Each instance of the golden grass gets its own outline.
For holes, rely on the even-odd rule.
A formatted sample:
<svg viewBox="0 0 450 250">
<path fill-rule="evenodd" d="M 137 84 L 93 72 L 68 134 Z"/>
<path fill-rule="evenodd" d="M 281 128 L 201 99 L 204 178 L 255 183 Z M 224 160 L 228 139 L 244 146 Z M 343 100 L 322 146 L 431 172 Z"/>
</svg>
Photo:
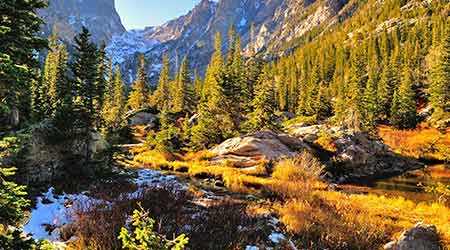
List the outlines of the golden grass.
<svg viewBox="0 0 450 250">
<path fill-rule="evenodd" d="M 186 168 L 184 172 L 190 176 L 197 176 L 222 179 L 226 187 L 231 191 L 237 193 L 249 193 L 259 195 L 269 195 L 276 198 L 275 202 L 269 204 L 279 216 L 281 221 L 294 236 L 300 246 L 306 248 L 311 248 L 313 244 L 318 249 L 377 249 L 419 221 L 436 225 L 447 249 L 450 249 L 450 209 L 443 204 L 434 203 L 416 202 L 399 197 L 387 197 L 380 195 L 351 195 L 340 192 L 327 190 L 328 185 L 318 180 L 322 166 L 307 155 L 302 155 L 296 159 L 285 159 L 276 164 L 272 176 L 267 175 L 265 166 L 261 165 L 249 170 L 236 168 L 226 164 L 212 165 L 207 159 L 213 157 L 207 152 L 193 153 L 183 156 L 170 156 L 153 151 L 141 150 L 134 159 L 152 168 L 166 169 L 176 171 L 182 168 Z M 253 213 L 269 213 L 270 207 L 254 207 Z"/>
<path fill-rule="evenodd" d="M 332 249 L 341 249 L 346 243 L 348 249 L 375 249 L 393 238 L 398 237 L 401 232 L 410 228 L 417 222 L 422 222 L 436 225 L 445 246 L 450 247 L 450 209 L 442 204 L 434 203 L 416 203 L 401 197 L 395 198 L 373 195 L 349 195 L 334 191 L 316 190 L 309 195 L 298 199 L 292 199 L 276 206 L 282 223 L 293 233 L 301 237 L 319 242 Z"/>
<path fill-rule="evenodd" d="M 304 152 L 295 158 L 284 159 L 278 162 L 275 167 L 272 176 L 276 179 L 287 181 L 300 181 L 317 180 L 322 173 L 324 168 L 322 165 L 314 156 L 307 152 Z"/>
<path fill-rule="evenodd" d="M 378 133 L 385 143 L 393 149 L 397 153 L 406 155 L 411 157 L 435 160 L 450 160 L 450 132 L 448 131 L 443 133 L 437 129 L 428 127 L 424 124 L 413 130 L 396 130 L 389 126 L 380 126 L 378 129 Z"/>
</svg>

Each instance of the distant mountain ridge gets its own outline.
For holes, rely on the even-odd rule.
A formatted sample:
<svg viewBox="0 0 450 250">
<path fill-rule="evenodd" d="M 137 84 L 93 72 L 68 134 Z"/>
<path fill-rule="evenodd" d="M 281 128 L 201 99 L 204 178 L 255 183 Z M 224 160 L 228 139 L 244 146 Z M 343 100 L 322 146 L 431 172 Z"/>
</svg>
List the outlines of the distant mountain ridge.
<svg viewBox="0 0 450 250">
<path fill-rule="evenodd" d="M 274 53 L 286 43 L 297 37 L 302 35 L 320 25 L 331 22 L 347 4 L 347 0 L 220 0 L 216 1 L 208 0 L 203 0 L 187 14 L 156 27 L 150 27 L 143 30 L 126 32 L 120 36 L 113 37 L 108 47 L 108 53 L 113 57 L 113 61 L 120 64 L 129 81 L 133 78 L 136 72 L 137 53 L 145 53 L 150 69 L 156 75 L 160 67 L 162 56 L 167 51 L 173 64 L 179 56 L 179 63 L 182 57 L 187 56 L 192 67 L 203 73 L 209 61 L 210 56 L 213 50 L 213 37 L 217 31 L 221 33 L 224 44 L 224 52 L 227 47 L 227 35 L 230 25 L 235 24 L 237 33 L 242 37 L 242 47 L 246 55 L 251 55 L 259 53 Z M 250 28 L 254 25 L 254 31 Z"/>
<path fill-rule="evenodd" d="M 40 10 L 38 14 L 43 18 L 46 23 L 42 30 L 42 36 L 49 36 L 52 32 L 55 24 L 58 30 L 59 35 L 62 39 L 70 43 L 75 35 L 80 31 L 82 26 L 86 26 L 92 33 L 94 41 L 99 43 L 103 40 L 108 43 L 113 36 L 120 35 L 126 31 L 116 10 L 114 0 L 49 0 L 49 5 L 46 9 Z"/>
<path fill-rule="evenodd" d="M 104 40 L 108 43 L 107 52 L 113 58 L 113 62 L 120 65 L 126 81 L 132 82 L 137 70 L 137 56 L 141 53 L 145 55 L 151 74 L 156 77 L 160 69 L 163 54 L 168 53 L 173 66 L 176 61 L 181 62 L 182 57 L 187 56 L 191 67 L 198 69 L 203 74 L 213 51 L 213 37 L 216 32 L 221 32 L 224 44 L 223 51 L 227 50 L 227 36 L 230 25 L 235 24 L 236 32 L 242 37 L 242 46 L 245 56 L 256 54 L 278 54 L 286 50 L 283 45 L 302 35 L 320 26 L 329 26 L 338 21 L 343 21 L 338 16 L 342 15 L 348 0 L 203 0 L 187 13 L 162 25 L 138 30 L 125 31 L 114 5 L 114 0 L 52 0 L 48 9 L 39 12 L 47 23 L 42 35 L 50 35 L 53 25 L 57 24 L 61 37 L 70 42 L 83 25 L 87 26 L 93 35 L 93 39 L 97 42 Z"/>
</svg>

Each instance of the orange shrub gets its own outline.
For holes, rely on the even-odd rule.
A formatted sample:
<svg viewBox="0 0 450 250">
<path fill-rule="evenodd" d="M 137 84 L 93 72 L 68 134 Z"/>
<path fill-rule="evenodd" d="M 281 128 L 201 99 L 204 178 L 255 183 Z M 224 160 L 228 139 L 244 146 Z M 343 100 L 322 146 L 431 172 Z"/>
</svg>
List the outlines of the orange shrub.
<svg viewBox="0 0 450 250">
<path fill-rule="evenodd" d="M 450 133 L 447 132 L 443 133 L 437 129 L 428 127 L 424 125 L 414 130 L 397 130 L 387 126 L 379 126 L 378 131 L 379 135 L 387 145 L 391 147 L 396 153 L 402 154 L 416 158 L 421 158 L 435 160 L 450 160 Z"/>
</svg>

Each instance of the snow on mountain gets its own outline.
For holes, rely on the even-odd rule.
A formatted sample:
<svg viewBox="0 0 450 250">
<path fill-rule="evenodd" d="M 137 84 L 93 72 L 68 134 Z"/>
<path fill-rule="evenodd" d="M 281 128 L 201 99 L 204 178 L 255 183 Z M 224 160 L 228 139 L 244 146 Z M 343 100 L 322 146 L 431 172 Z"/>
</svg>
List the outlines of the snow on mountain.
<svg viewBox="0 0 450 250">
<path fill-rule="evenodd" d="M 187 14 L 156 27 L 152 27 L 139 31 L 129 31 L 122 35 L 113 38 L 108 47 L 108 52 L 113 58 L 115 63 L 120 64 L 123 73 L 128 74 L 127 79 L 133 80 L 137 67 L 137 54 L 141 53 L 145 55 L 151 75 L 157 76 L 163 53 L 168 53 L 173 68 L 176 61 L 180 62 L 182 57 L 186 56 L 192 68 L 198 69 L 203 74 L 213 51 L 213 40 L 215 32 L 220 32 L 224 43 L 223 50 L 227 49 L 227 39 L 229 26 L 234 24 L 237 32 L 241 37 L 244 53 L 248 56 L 258 53 L 277 53 L 284 44 L 316 27 L 324 24 L 338 15 L 340 10 L 347 4 L 347 0 L 203 0 Z M 250 30 L 253 23 L 254 33 Z"/>
<path fill-rule="evenodd" d="M 154 29 L 155 28 L 151 27 L 144 30 L 131 30 L 122 34 L 118 36 L 114 36 L 111 40 L 106 49 L 107 53 L 111 57 L 114 64 L 121 64 L 125 62 L 130 56 L 133 56 L 138 53 L 144 53 L 148 51 L 160 42 L 155 39 L 148 38 L 149 34 L 153 33 Z"/>
<path fill-rule="evenodd" d="M 161 67 L 162 58 L 164 53 L 168 53 L 173 69 L 176 62 L 181 62 L 182 58 L 186 56 L 192 68 L 198 69 L 199 73 L 204 73 L 213 50 L 213 41 L 215 33 L 219 32 L 222 36 L 223 50 L 228 50 L 227 38 L 230 25 L 235 25 L 237 33 L 241 36 L 242 46 L 245 55 L 279 53 L 283 45 L 304 34 L 315 27 L 327 27 L 331 20 L 336 17 L 349 0 L 203 0 L 186 14 L 159 26 L 138 30 L 125 31 L 114 5 L 114 0 L 52 0 L 49 7 L 39 13 L 47 23 L 42 36 L 48 36 L 55 24 L 64 40 L 71 43 L 75 34 L 79 32 L 83 25 L 88 27 L 97 43 L 103 40 L 108 41 L 107 52 L 112 58 L 115 64 L 119 64 L 127 82 L 132 82 L 137 70 L 138 64 L 137 56 L 141 53 L 145 55 L 151 76 L 157 76 Z M 253 33 L 250 27 L 254 27 Z"/>
</svg>

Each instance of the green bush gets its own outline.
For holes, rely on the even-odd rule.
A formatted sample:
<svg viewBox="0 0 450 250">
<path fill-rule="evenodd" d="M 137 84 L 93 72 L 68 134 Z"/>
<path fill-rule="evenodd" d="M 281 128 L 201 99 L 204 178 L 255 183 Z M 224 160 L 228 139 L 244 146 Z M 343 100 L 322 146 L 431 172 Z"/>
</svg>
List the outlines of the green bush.
<svg viewBox="0 0 450 250">
<path fill-rule="evenodd" d="M 122 241 L 123 249 L 132 250 L 145 250 L 149 249 L 156 250 L 183 250 L 189 239 L 182 234 L 172 240 L 168 240 L 164 235 L 161 235 L 153 231 L 153 229 L 155 222 L 151 217 L 150 219 L 148 212 L 142 209 L 138 210 L 134 210 L 132 218 L 133 222 L 132 225 L 135 231 L 131 232 L 127 229 L 123 227 L 118 238 Z"/>
</svg>

